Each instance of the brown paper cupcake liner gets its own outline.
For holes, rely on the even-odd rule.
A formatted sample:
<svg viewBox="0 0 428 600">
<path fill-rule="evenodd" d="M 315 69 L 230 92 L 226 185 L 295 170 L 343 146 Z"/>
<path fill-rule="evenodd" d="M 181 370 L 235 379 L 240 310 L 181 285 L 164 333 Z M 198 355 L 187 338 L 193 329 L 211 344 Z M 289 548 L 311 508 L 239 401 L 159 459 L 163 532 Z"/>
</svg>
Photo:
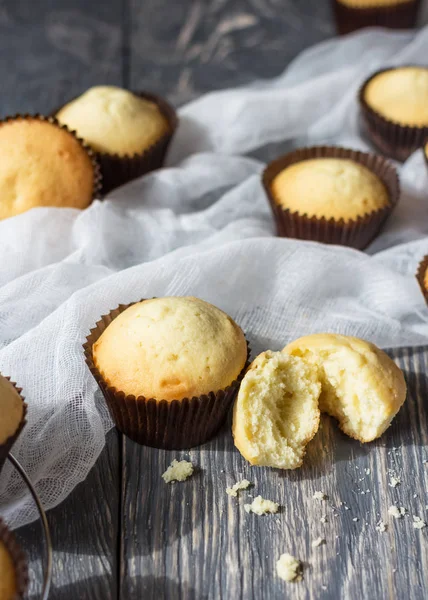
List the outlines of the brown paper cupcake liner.
<svg viewBox="0 0 428 600">
<path fill-rule="evenodd" d="M 196 397 L 170 401 L 150 399 L 140 396 L 127 395 L 113 387 L 108 386 L 93 361 L 92 348 L 106 328 L 116 317 L 134 303 L 120 305 L 98 321 L 87 337 L 87 342 L 83 345 L 86 362 L 93 376 L 97 382 L 104 396 L 112 418 L 117 428 L 130 439 L 140 444 L 157 448 L 180 450 L 200 445 L 213 437 L 223 424 L 249 363 L 250 350 L 248 345 L 247 361 L 238 378 L 225 389 Z"/>
<path fill-rule="evenodd" d="M 428 255 L 426 255 L 420 263 L 417 270 L 416 274 L 416 278 L 419 284 L 422 293 L 424 297 L 427 304 L 428 304 L 428 290 L 425 285 L 424 278 L 425 278 L 425 274 L 428 268 Z"/>
<path fill-rule="evenodd" d="M 3 543 L 11 557 L 15 572 L 16 586 L 17 590 L 13 600 L 20 600 L 25 599 L 29 581 L 28 572 L 28 566 L 26 557 L 20 546 L 18 544 L 15 537 L 7 527 L 2 519 L 0 517 L 0 542 Z"/>
<path fill-rule="evenodd" d="M 266 168 L 262 177 L 263 184 L 276 222 L 278 236 L 349 246 L 362 250 L 371 242 L 378 233 L 393 210 L 399 199 L 399 182 L 396 170 L 387 160 L 377 155 L 338 147 L 325 146 L 298 149 L 283 156 L 270 163 Z M 282 208 L 274 198 L 271 187 L 273 180 L 282 170 L 291 165 L 305 160 L 326 157 L 352 160 L 366 167 L 379 177 L 386 187 L 389 195 L 389 205 L 357 219 L 349 221 L 312 217 Z"/>
<path fill-rule="evenodd" d="M 365 93 L 367 86 L 373 78 L 381 73 L 392 69 L 385 68 L 373 73 L 363 84 L 359 91 L 359 101 L 363 128 L 366 135 L 369 139 L 381 152 L 394 159 L 403 162 L 415 151 L 424 145 L 428 140 L 428 126 L 423 127 L 402 125 L 396 122 L 390 120 L 376 112 L 365 100 Z"/>
<path fill-rule="evenodd" d="M 16 115 L 6 117 L 0 121 L 0 124 L 16 120 L 32 120 L 36 119 L 42 121 L 46 121 L 66 131 L 76 139 L 88 155 L 90 157 L 93 167 L 94 176 L 92 196 L 92 200 L 94 200 L 100 196 L 102 188 L 102 178 L 100 165 L 94 152 L 85 141 L 77 136 L 75 132 L 70 130 L 67 126 L 60 123 L 58 121 L 54 116 L 46 116 L 39 114 L 14 114 Z"/>
<path fill-rule="evenodd" d="M 22 400 L 23 404 L 23 413 L 21 421 L 15 433 L 11 436 L 2 444 L 0 444 L 0 474 L 8 455 L 12 447 L 19 436 L 22 430 L 26 423 L 27 405 L 24 398 L 21 393 L 23 389 L 18 387 L 15 383 L 11 381 L 9 377 L 5 377 L 15 388 Z"/>
<path fill-rule="evenodd" d="M 97 152 L 96 155 L 101 167 L 102 179 L 102 194 L 104 195 L 116 188 L 126 183 L 147 173 L 162 167 L 169 145 L 178 125 L 178 117 L 176 112 L 172 106 L 164 99 L 156 95 L 149 93 L 140 91 L 134 93 L 138 96 L 155 103 L 169 124 L 169 131 L 163 135 L 160 139 L 143 152 L 128 156 L 122 156 L 118 154 L 113 154 Z M 58 113 L 62 106 L 53 113 Z"/>
<path fill-rule="evenodd" d="M 388 6 L 380 5 L 353 7 L 347 6 L 338 0 L 332 0 L 334 12 L 338 33 L 343 35 L 362 28 L 374 26 L 396 29 L 405 29 L 414 27 L 416 23 L 420 4 L 420 0 L 409 0 L 405 2 L 395 2 Z"/>
</svg>

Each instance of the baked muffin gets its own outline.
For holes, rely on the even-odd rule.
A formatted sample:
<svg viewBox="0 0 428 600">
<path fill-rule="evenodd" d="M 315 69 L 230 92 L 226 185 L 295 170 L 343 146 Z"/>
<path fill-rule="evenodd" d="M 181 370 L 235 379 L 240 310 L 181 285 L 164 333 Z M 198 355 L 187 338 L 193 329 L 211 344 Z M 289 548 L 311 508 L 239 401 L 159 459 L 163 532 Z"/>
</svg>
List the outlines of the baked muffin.
<svg viewBox="0 0 428 600">
<path fill-rule="evenodd" d="M 371 76 L 364 84 L 360 92 L 360 104 L 367 135 L 382 151 L 398 160 L 404 160 L 414 151 L 425 144 L 428 137 L 428 68 L 413 66 L 406 66 L 382 70 Z"/>
<path fill-rule="evenodd" d="M 19 600 L 24 599 L 28 585 L 28 568 L 25 556 L 19 547 L 13 535 L 0 518 L 0 596 L 1 600 Z"/>
<path fill-rule="evenodd" d="M 307 444 L 315 435 L 319 427 L 320 413 L 318 406 L 318 401 L 321 390 L 317 370 L 300 358 L 278 352 L 266 351 L 259 355 L 253 362 L 243 378 L 234 406 L 232 429 L 235 445 L 243 456 L 253 465 L 266 466 L 284 469 L 294 469 L 301 466 Z"/>
<path fill-rule="evenodd" d="M 0 471 L 12 446 L 16 440 L 25 423 L 26 409 L 26 405 L 17 388 L 6 378 L 0 375 L 0 412 L 1 416 L 0 423 Z"/>
<path fill-rule="evenodd" d="M 91 203 L 99 183 L 98 167 L 90 151 L 67 129 L 59 126 L 54 120 L 36 116 L 34 117 L 17 117 L 0 122 L 0 219 L 14 216 L 36 207 L 67 207 L 84 209 Z"/>
<path fill-rule="evenodd" d="M 348 221 L 353 220 L 383 208 L 388 205 L 389 201 L 388 191 L 380 178 L 363 165 L 349 159 L 331 158 L 315 158 L 296 163 L 286 168 L 275 177 L 272 183 L 272 192 L 278 204 L 291 212 L 297 212 L 313 217 Z"/>
<path fill-rule="evenodd" d="M 322 388 L 320 399 L 320 410 L 336 418 L 345 434 L 362 442 L 369 442 L 379 437 L 386 430 L 406 399 L 406 383 L 402 372 L 387 354 L 369 342 L 354 337 L 332 334 L 314 334 L 296 340 L 284 348 L 283 352 L 292 356 L 298 357 L 317 368 Z"/>
<path fill-rule="evenodd" d="M 420 287 L 422 293 L 428 305 L 428 255 L 423 258 L 423 259 L 420 263 L 417 270 L 416 277 Z"/>
<path fill-rule="evenodd" d="M 378 232 L 398 200 L 399 190 L 398 178 L 393 167 L 380 157 L 373 155 L 337 147 L 314 147 L 298 149 L 275 160 L 268 165 L 263 174 L 263 184 L 276 222 L 278 235 L 282 236 L 350 246 L 361 249 L 365 248 Z"/>
<path fill-rule="evenodd" d="M 161 166 L 168 145 L 176 125 L 176 116 L 174 110 L 162 99 L 149 94 L 135 94 L 127 90 L 112 86 L 98 86 L 89 89 L 81 96 L 71 101 L 58 111 L 56 115 L 59 121 L 78 133 L 98 154 L 102 169 L 103 179 L 103 191 L 105 192 L 147 172 Z"/>
<path fill-rule="evenodd" d="M 248 351 L 244 334 L 237 324 L 221 310 L 202 300 L 191 297 L 168 297 L 142 301 L 127 307 L 122 306 L 100 322 L 85 346 L 88 364 L 104 392 L 114 420 L 121 431 L 140 443 L 164 447 L 188 447 L 201 443 L 214 434 L 226 416 L 246 364 Z"/>
<path fill-rule="evenodd" d="M 386 27 L 396 29 L 404 29 L 414 27 L 416 23 L 420 0 L 333 0 L 333 6 L 335 10 L 335 15 L 339 33 L 345 34 L 358 29 L 371 26 Z"/>
</svg>

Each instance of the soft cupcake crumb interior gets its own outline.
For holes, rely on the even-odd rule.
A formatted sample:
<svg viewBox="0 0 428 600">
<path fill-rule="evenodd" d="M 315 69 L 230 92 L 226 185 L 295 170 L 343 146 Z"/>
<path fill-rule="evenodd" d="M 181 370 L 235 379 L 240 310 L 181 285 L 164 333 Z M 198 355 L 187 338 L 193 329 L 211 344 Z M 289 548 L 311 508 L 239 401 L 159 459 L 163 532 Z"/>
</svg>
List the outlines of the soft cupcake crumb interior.
<svg viewBox="0 0 428 600">
<path fill-rule="evenodd" d="M 320 334 L 296 340 L 284 350 L 303 359 L 317 367 L 322 387 L 320 398 L 320 410 L 336 418 L 344 432 L 350 436 L 364 442 L 371 441 L 380 436 L 387 428 L 405 400 L 406 388 L 402 372 L 386 354 L 368 342 L 347 336 L 324 335 Z"/>
<path fill-rule="evenodd" d="M 302 463 L 306 445 L 315 434 L 319 423 L 318 399 L 320 392 L 320 387 L 315 370 L 301 359 L 276 352 L 268 351 L 258 356 L 243 379 L 234 408 L 233 429 L 235 444 L 246 459 L 253 464 L 288 469 L 298 468 Z"/>
</svg>

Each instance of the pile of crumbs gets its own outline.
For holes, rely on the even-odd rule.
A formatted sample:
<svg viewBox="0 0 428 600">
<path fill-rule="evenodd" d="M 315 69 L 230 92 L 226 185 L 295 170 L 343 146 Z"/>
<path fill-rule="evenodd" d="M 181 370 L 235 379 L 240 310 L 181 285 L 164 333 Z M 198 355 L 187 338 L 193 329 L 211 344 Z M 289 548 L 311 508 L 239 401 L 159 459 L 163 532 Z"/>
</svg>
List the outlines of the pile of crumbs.
<svg viewBox="0 0 428 600">
<path fill-rule="evenodd" d="M 263 499 L 260 495 L 255 498 L 251 504 L 245 504 L 244 507 L 245 511 L 248 513 L 252 512 L 260 516 L 269 513 L 277 513 L 279 508 L 279 504 L 270 500 Z"/>
<path fill-rule="evenodd" d="M 316 491 L 313 495 L 313 499 L 314 499 L 322 501 L 327 499 L 328 498 L 327 495 L 320 491 Z"/>
<path fill-rule="evenodd" d="M 405 515 L 407 511 L 404 507 L 398 507 L 394 505 L 391 505 L 388 510 L 388 514 L 393 517 L 397 519 L 400 518 Z"/>
<path fill-rule="evenodd" d="M 376 526 L 376 529 L 377 531 L 382 533 L 386 531 L 387 530 L 387 526 L 381 519 Z"/>
<path fill-rule="evenodd" d="M 426 522 L 421 519 L 421 518 L 417 516 L 413 516 L 413 527 L 416 529 L 421 529 L 427 526 Z"/>
<path fill-rule="evenodd" d="M 280 557 L 276 564 L 277 574 L 280 578 L 287 582 L 298 581 L 302 580 L 302 566 L 301 562 L 291 555 L 287 553 L 283 553 Z"/>
<path fill-rule="evenodd" d="M 169 483 L 175 481 L 184 481 L 190 477 L 193 474 L 194 468 L 193 464 L 191 462 L 184 460 L 178 461 L 174 459 L 171 464 L 162 475 L 163 480 L 164 479 L 165 483 Z"/>
<path fill-rule="evenodd" d="M 248 488 L 251 484 L 251 482 L 245 479 L 243 479 L 243 480 L 234 484 L 231 488 L 229 487 L 226 488 L 226 494 L 227 494 L 232 497 L 237 497 L 240 490 L 244 490 Z"/>
</svg>

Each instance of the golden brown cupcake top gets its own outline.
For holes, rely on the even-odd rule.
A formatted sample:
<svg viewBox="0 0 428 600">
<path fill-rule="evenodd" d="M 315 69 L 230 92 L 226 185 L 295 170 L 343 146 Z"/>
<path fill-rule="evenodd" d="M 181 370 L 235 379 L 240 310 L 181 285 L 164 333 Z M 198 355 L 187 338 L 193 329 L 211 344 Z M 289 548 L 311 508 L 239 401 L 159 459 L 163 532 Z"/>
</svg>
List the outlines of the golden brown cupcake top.
<svg viewBox="0 0 428 600">
<path fill-rule="evenodd" d="M 384 71 L 373 77 L 366 86 L 364 93 L 364 99 L 371 108 L 385 118 L 404 126 L 414 126 L 421 127 L 428 126 L 428 68 L 420 67 L 401 67 Z"/>
<path fill-rule="evenodd" d="M 83 209 L 89 205 L 92 199 L 94 182 L 94 169 L 91 159 L 74 135 L 51 122 L 34 118 L 19 118 L 0 123 L 0 219 L 14 216 L 36 207 L 70 207 Z"/>
<path fill-rule="evenodd" d="M 160 110 L 157 104 L 121 88 L 110 86 L 98 86 L 90 89 L 81 96 L 68 104 L 59 111 L 57 115 L 58 120 L 77 132 L 95 151 L 124 156 L 142 152 L 159 140 L 169 129 L 168 122 Z"/>
<path fill-rule="evenodd" d="M 247 357 L 247 346 L 243 332 L 229 316 L 214 306 L 195 297 L 167 297 L 143 301 L 133 305 L 120 314 L 105 330 L 93 347 L 93 361 L 107 384 L 126 394 L 171 401 L 199 396 L 224 389 L 236 379 L 245 365 Z"/>
<path fill-rule="evenodd" d="M 16 573 L 12 558 L 4 543 L 0 540 L 0 596 L 1 600 L 15 600 L 17 591 Z"/>
<path fill-rule="evenodd" d="M 23 417 L 24 408 L 23 405 L 23 401 L 13 385 L 4 377 L 0 375 L 0 444 L 4 444 L 8 438 L 15 434 L 18 429 Z"/>
<path fill-rule="evenodd" d="M 287 167 L 274 178 L 271 188 L 273 196 L 278 204 L 294 213 L 305 214 L 319 218 L 352 220 L 385 207 L 389 202 L 388 192 L 384 184 L 374 173 L 364 166 L 352 160 L 333 158 L 316 158 L 298 162 Z"/>
</svg>

